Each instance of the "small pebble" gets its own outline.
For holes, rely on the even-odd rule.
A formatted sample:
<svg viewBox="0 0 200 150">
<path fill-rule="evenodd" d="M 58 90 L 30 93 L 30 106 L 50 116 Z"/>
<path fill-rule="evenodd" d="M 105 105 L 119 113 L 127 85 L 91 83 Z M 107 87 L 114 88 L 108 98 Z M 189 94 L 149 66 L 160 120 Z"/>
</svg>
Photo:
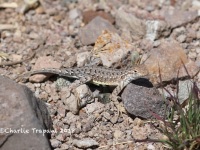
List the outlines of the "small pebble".
<svg viewBox="0 0 200 150">
<path fill-rule="evenodd" d="M 196 51 L 199 55 L 200 51 L 200 48 L 198 47 L 197 46 Z"/>
<path fill-rule="evenodd" d="M 60 147 L 61 143 L 59 140 L 55 139 L 51 139 L 50 142 L 51 142 L 51 146 L 54 148 L 56 148 Z"/>
<path fill-rule="evenodd" d="M 196 52 L 189 52 L 188 57 L 192 59 L 195 59 L 197 56 Z"/>
<path fill-rule="evenodd" d="M 178 41 L 182 43 L 185 42 L 185 41 L 187 37 L 188 36 L 181 34 L 183 35 L 178 36 L 177 39 Z"/>
<path fill-rule="evenodd" d="M 94 140 L 90 138 L 87 138 L 79 140 L 74 140 L 73 143 L 73 145 L 77 146 L 75 147 L 84 148 L 89 148 L 95 146 L 99 146 L 99 143 Z"/>
<path fill-rule="evenodd" d="M 124 133 L 123 132 L 119 130 L 115 130 L 114 134 L 114 138 L 117 139 L 119 139 L 123 137 L 124 135 Z"/>
</svg>

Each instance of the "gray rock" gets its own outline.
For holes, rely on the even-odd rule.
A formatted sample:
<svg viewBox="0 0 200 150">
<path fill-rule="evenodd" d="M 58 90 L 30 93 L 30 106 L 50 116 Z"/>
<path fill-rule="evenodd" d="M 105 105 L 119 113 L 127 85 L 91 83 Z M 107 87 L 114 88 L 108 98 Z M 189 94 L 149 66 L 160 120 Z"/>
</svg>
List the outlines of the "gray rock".
<svg viewBox="0 0 200 150">
<path fill-rule="evenodd" d="M 153 45 L 155 47 L 157 47 L 162 43 L 158 40 L 154 42 Z"/>
<path fill-rule="evenodd" d="M 69 124 L 70 124 L 70 125 L 78 121 L 79 120 L 79 116 L 77 115 L 72 114 L 74 113 L 68 112 L 66 116 L 66 122 L 64 123 Z"/>
<path fill-rule="evenodd" d="M 46 105 L 41 101 L 35 98 L 32 92 L 26 87 L 20 85 L 5 77 L 0 76 L 0 84 L 1 82 L 0 91 L 0 114 L 1 122 L 0 120 L 1 133 L 0 144 L 1 150 L 11 150 L 14 148 L 15 150 L 28 149 L 41 149 L 45 150 L 47 149 L 51 149 L 48 138 L 47 139 L 48 134 L 36 133 L 38 131 L 52 130 L 52 122 L 47 110 Z M 7 130 L 8 133 L 4 133 L 4 130 Z M 15 130 L 18 133 L 11 133 Z"/>
<path fill-rule="evenodd" d="M 65 141 L 66 137 L 65 134 L 59 134 L 56 136 L 56 140 L 60 141 L 64 142 L 62 141 Z M 63 130 L 63 132 L 64 132 L 64 131 Z"/>
<path fill-rule="evenodd" d="M 196 53 L 200 54 L 200 47 L 197 47 L 196 49 Z"/>
<path fill-rule="evenodd" d="M 94 119 L 92 118 L 93 119 L 88 119 L 85 125 L 84 123 L 82 126 L 82 130 L 83 132 L 87 132 L 91 131 L 94 125 Z"/>
<path fill-rule="evenodd" d="M 80 106 L 78 101 L 76 97 L 75 98 L 74 94 L 70 93 L 69 89 L 67 88 L 69 87 L 65 87 L 61 89 L 61 99 L 62 101 L 65 105 L 65 109 L 68 110 L 74 114 L 77 114 L 79 111 Z"/>
<path fill-rule="evenodd" d="M 164 116 L 165 114 L 165 109 L 167 105 L 166 104 L 163 98 L 156 89 L 152 88 L 148 88 L 146 87 L 140 86 L 133 84 L 129 84 L 124 90 L 122 94 L 122 98 L 124 105 L 124 106 L 128 112 L 132 115 L 143 118 L 147 119 L 152 118 L 152 114 L 149 112 L 151 111 L 161 116 Z"/>
<path fill-rule="evenodd" d="M 147 146 L 147 150 L 156 150 L 155 146 L 151 143 L 150 142 Z"/>
<path fill-rule="evenodd" d="M 88 86 L 85 84 L 78 86 L 75 91 L 76 91 L 75 94 L 77 99 L 79 99 L 79 103 L 80 107 L 82 107 L 86 105 L 88 103 L 89 103 L 93 101 L 92 93 Z"/>
<path fill-rule="evenodd" d="M 189 51 L 191 52 L 188 53 L 188 57 L 192 59 L 195 59 L 197 56 L 196 52 Z"/>
<path fill-rule="evenodd" d="M 79 35 L 81 42 L 85 45 L 87 45 L 95 43 L 95 42 L 98 37 L 102 32 L 104 30 L 108 30 L 113 32 L 117 32 L 117 31 L 114 27 L 110 22 L 106 20 L 101 17 L 98 16 L 96 17 L 84 27 L 80 29 Z"/>
<path fill-rule="evenodd" d="M 185 36 L 187 35 L 181 35 L 177 37 L 177 40 L 181 43 L 185 42 L 187 37 Z"/>
<path fill-rule="evenodd" d="M 57 111 L 59 116 L 60 116 L 64 118 L 66 114 L 66 110 L 63 105 L 62 105 L 58 107 Z"/>
<path fill-rule="evenodd" d="M 174 32 L 176 36 L 178 36 L 182 34 L 186 34 L 186 28 L 182 26 L 183 27 L 179 27 L 173 30 L 173 32 Z"/>
<path fill-rule="evenodd" d="M 198 17 L 199 17 L 198 11 L 184 11 L 176 9 L 171 10 L 173 9 L 169 10 L 165 10 L 164 16 L 163 16 L 167 22 L 168 23 L 169 23 L 172 28 L 174 28 L 182 25 L 192 21 L 193 20 L 194 20 Z"/>
<path fill-rule="evenodd" d="M 171 31 L 170 28 L 170 26 L 164 21 L 153 20 L 150 20 L 146 21 L 146 39 L 148 39 L 152 41 L 153 41 L 161 37 L 165 37 L 169 35 Z"/>
<path fill-rule="evenodd" d="M 55 139 L 52 139 L 51 142 L 52 147 L 55 148 L 61 147 L 59 146 L 62 144 L 59 140 Z"/>
<path fill-rule="evenodd" d="M 198 31 L 196 37 L 197 35 L 197 39 L 200 39 L 200 31 Z"/>
<path fill-rule="evenodd" d="M 178 91 L 179 90 L 178 95 L 179 101 L 181 105 L 188 97 L 189 99 L 189 94 L 191 93 L 191 89 L 193 85 L 192 81 L 190 80 L 186 80 L 184 81 L 179 81 L 179 87 Z"/>
<path fill-rule="evenodd" d="M 120 130 L 115 130 L 113 136 L 114 134 L 114 138 L 117 139 L 123 139 L 125 136 L 124 132 L 123 132 Z"/>
<path fill-rule="evenodd" d="M 76 57 L 77 65 L 78 67 L 82 67 L 83 66 L 87 63 L 89 62 L 91 55 L 91 53 L 89 52 L 81 52 L 83 53 L 78 53 Z"/>
<path fill-rule="evenodd" d="M 198 0 L 194 0 L 192 1 L 192 5 L 195 9 L 196 8 L 200 9 L 200 1 Z"/>
<path fill-rule="evenodd" d="M 71 19 L 75 19 L 77 18 L 81 15 L 81 11 L 78 9 L 76 8 L 69 11 L 69 18 Z"/>
<path fill-rule="evenodd" d="M 103 112 L 102 114 L 104 118 L 108 119 L 106 120 L 111 120 L 112 117 L 111 116 L 108 112 Z"/>
<path fill-rule="evenodd" d="M 90 138 L 86 138 L 84 139 L 78 140 L 74 140 L 73 143 L 73 145 L 77 146 L 75 147 L 84 148 L 82 149 L 86 148 L 95 147 L 99 146 L 99 143 L 94 140 Z"/>
<path fill-rule="evenodd" d="M 124 7 L 125 6 L 123 6 L 119 8 L 116 13 L 116 25 L 123 29 L 128 30 L 131 34 L 132 38 L 135 39 L 142 38 L 145 34 L 146 30 L 146 26 L 144 22 L 140 19 L 136 17 L 133 13 L 128 13 Z"/>
<path fill-rule="evenodd" d="M 85 108 L 86 112 L 89 113 L 89 114 L 101 109 L 105 107 L 105 105 L 99 102 L 95 102 L 95 103 L 88 104 Z"/>
<path fill-rule="evenodd" d="M 76 62 L 76 56 L 74 55 L 70 55 L 69 59 L 68 59 L 64 62 L 63 67 L 69 68 L 74 66 Z"/>
<path fill-rule="evenodd" d="M 200 55 L 199 53 L 195 62 L 195 63 L 199 68 L 200 66 Z"/>
<path fill-rule="evenodd" d="M 75 3 L 79 1 L 77 0 L 62 0 L 64 1 L 60 1 L 64 4 L 69 5 L 69 3 Z"/>
<path fill-rule="evenodd" d="M 61 149 L 64 150 L 69 149 L 69 145 L 64 143 L 64 144 L 61 145 Z"/>
<path fill-rule="evenodd" d="M 191 80 L 187 80 L 181 81 L 181 79 L 178 83 L 178 99 L 180 104 L 181 104 L 186 100 L 188 99 L 192 90 L 193 85 L 193 81 Z M 177 94 L 172 87 L 168 86 L 164 88 L 168 89 L 167 90 L 159 89 L 159 91 L 161 94 L 162 95 L 166 98 L 170 98 L 171 96 L 176 97 L 177 97 Z M 198 84 L 197 85 L 198 87 Z"/>
</svg>

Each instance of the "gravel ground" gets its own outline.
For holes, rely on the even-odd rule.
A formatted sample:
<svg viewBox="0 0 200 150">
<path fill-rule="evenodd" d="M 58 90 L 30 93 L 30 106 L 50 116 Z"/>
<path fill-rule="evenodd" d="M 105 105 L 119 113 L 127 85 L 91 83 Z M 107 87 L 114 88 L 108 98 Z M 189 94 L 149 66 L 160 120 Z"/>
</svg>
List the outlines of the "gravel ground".
<svg viewBox="0 0 200 150">
<path fill-rule="evenodd" d="M 17 1 L 18 8 L 11 8 L 10 4 L 7 8 L 0 8 L 0 64 L 5 64 L 0 66 L 0 73 L 14 80 L 18 75 L 30 70 L 51 67 L 57 68 L 98 64 L 99 62 L 105 66 L 111 66 L 117 68 L 126 66 L 133 59 L 129 56 L 125 59 L 122 55 L 123 62 L 117 59 L 111 63 L 104 62 L 104 54 L 99 57 L 93 57 L 93 51 L 98 52 L 98 46 L 94 37 L 93 33 L 100 33 L 101 23 L 105 21 L 106 28 L 119 34 L 122 39 L 133 45 L 139 55 L 145 55 L 154 47 L 160 46 L 161 40 L 172 39 L 178 42 L 184 50 L 187 55 L 188 59 L 193 61 L 199 68 L 200 64 L 200 23 L 199 14 L 194 12 L 200 11 L 200 2 L 197 0 L 190 0 L 186 1 L 180 0 L 170 0 L 164 1 L 158 0 L 142 2 L 135 0 L 124 1 L 122 2 L 115 0 L 108 1 L 76 0 L 40 0 L 40 4 L 36 7 L 34 5 L 23 3 L 23 1 Z M 86 144 L 86 147 L 94 146 L 98 146 L 98 149 L 132 149 L 139 150 L 146 149 L 150 150 L 163 149 L 167 149 L 163 144 L 150 142 L 135 143 L 134 139 L 158 138 L 159 139 L 165 136 L 161 134 L 150 125 L 148 121 L 135 118 L 123 114 L 116 124 L 111 124 L 110 119 L 116 111 L 112 106 L 114 104 L 104 104 L 97 101 L 86 106 L 76 115 L 66 109 L 66 107 L 62 102 L 64 89 L 59 89 L 69 84 L 69 81 L 63 80 L 53 75 L 48 81 L 36 83 L 31 82 L 25 83 L 35 94 L 39 98 L 47 103 L 53 122 L 53 126 L 56 132 L 51 134 L 51 144 L 54 149 L 83 149 Z M 101 16 L 100 23 L 98 19 L 96 24 L 91 21 L 96 16 Z M 122 10 L 129 13 L 135 17 L 128 18 L 125 13 L 120 13 Z M 8 65 L 7 62 L 16 62 L 24 60 L 20 63 Z M 150 31 L 155 25 L 160 24 L 157 29 Z M 128 21 L 124 21 L 124 16 L 126 16 Z M 170 18 L 170 13 L 175 15 Z M 5 2 L 1 0 L 0 4 Z M 199 82 L 199 73 L 197 79 Z M 26 5 L 27 9 L 23 10 Z M 141 25 L 146 25 L 146 28 Z"/>
</svg>

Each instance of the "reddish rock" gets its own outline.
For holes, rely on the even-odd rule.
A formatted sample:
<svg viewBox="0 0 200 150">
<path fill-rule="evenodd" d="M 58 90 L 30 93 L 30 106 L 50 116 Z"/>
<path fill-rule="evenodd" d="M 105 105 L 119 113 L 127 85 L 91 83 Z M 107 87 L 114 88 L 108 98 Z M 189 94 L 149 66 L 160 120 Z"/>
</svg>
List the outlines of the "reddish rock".
<svg viewBox="0 0 200 150">
<path fill-rule="evenodd" d="M 55 61 L 54 60 L 52 56 L 43 56 L 45 57 L 40 57 L 36 62 L 34 68 L 33 66 L 33 70 L 39 70 L 45 68 L 61 68 L 61 63 L 59 63 Z M 51 74 L 45 75 L 41 74 L 38 74 L 34 75 L 28 79 L 32 82 L 41 82 L 45 80 L 51 76 Z"/>
<path fill-rule="evenodd" d="M 83 21 L 86 25 L 88 23 L 97 16 L 99 16 L 105 19 L 111 23 L 112 25 L 115 21 L 115 20 L 110 14 L 103 11 L 96 11 L 91 10 L 83 12 Z"/>
<path fill-rule="evenodd" d="M 168 40 L 170 41 L 162 41 L 158 48 L 155 48 L 150 51 L 149 58 L 146 60 L 145 65 L 146 65 L 150 75 L 151 76 L 150 79 L 154 85 L 160 82 L 159 75 L 160 73 L 163 81 L 169 81 L 177 77 L 177 74 L 179 78 L 183 77 L 188 76 L 187 73 L 184 68 L 183 63 L 184 63 L 191 77 L 197 73 L 198 69 L 197 65 L 195 65 L 195 63 L 187 59 L 187 56 L 184 51 L 182 47 L 175 41 L 174 41 Z"/>
<path fill-rule="evenodd" d="M 199 18 L 198 12 L 196 11 L 184 11 L 176 9 L 172 10 L 168 10 L 166 11 L 165 9 L 164 16 L 163 16 L 167 22 L 168 23 L 169 23 L 172 28 L 174 28 L 180 26 L 189 22 L 196 19 L 198 16 Z"/>
<path fill-rule="evenodd" d="M 99 35 L 105 30 L 111 31 L 113 32 L 117 32 L 117 31 L 113 25 L 109 22 L 101 17 L 98 16 L 96 17 L 88 24 L 84 27 L 80 29 L 79 35 L 80 39 L 84 46 L 85 45 L 94 44 Z"/>
</svg>

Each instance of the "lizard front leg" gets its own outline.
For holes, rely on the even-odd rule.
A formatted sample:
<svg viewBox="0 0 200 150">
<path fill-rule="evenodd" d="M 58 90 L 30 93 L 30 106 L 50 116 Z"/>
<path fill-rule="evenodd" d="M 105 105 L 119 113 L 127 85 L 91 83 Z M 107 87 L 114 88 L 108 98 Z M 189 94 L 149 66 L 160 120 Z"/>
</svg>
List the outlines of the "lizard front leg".
<svg viewBox="0 0 200 150">
<path fill-rule="evenodd" d="M 113 117 L 111 121 L 112 123 L 116 123 L 121 113 L 126 112 L 124 107 L 121 105 L 120 104 L 118 100 L 119 98 L 119 96 L 118 96 L 122 90 L 123 90 L 125 86 L 129 84 L 132 80 L 129 78 L 126 79 L 121 81 L 118 86 L 114 89 L 111 95 L 111 97 L 110 97 L 113 102 L 115 106 L 116 108 L 117 106 L 117 116 Z"/>
</svg>

